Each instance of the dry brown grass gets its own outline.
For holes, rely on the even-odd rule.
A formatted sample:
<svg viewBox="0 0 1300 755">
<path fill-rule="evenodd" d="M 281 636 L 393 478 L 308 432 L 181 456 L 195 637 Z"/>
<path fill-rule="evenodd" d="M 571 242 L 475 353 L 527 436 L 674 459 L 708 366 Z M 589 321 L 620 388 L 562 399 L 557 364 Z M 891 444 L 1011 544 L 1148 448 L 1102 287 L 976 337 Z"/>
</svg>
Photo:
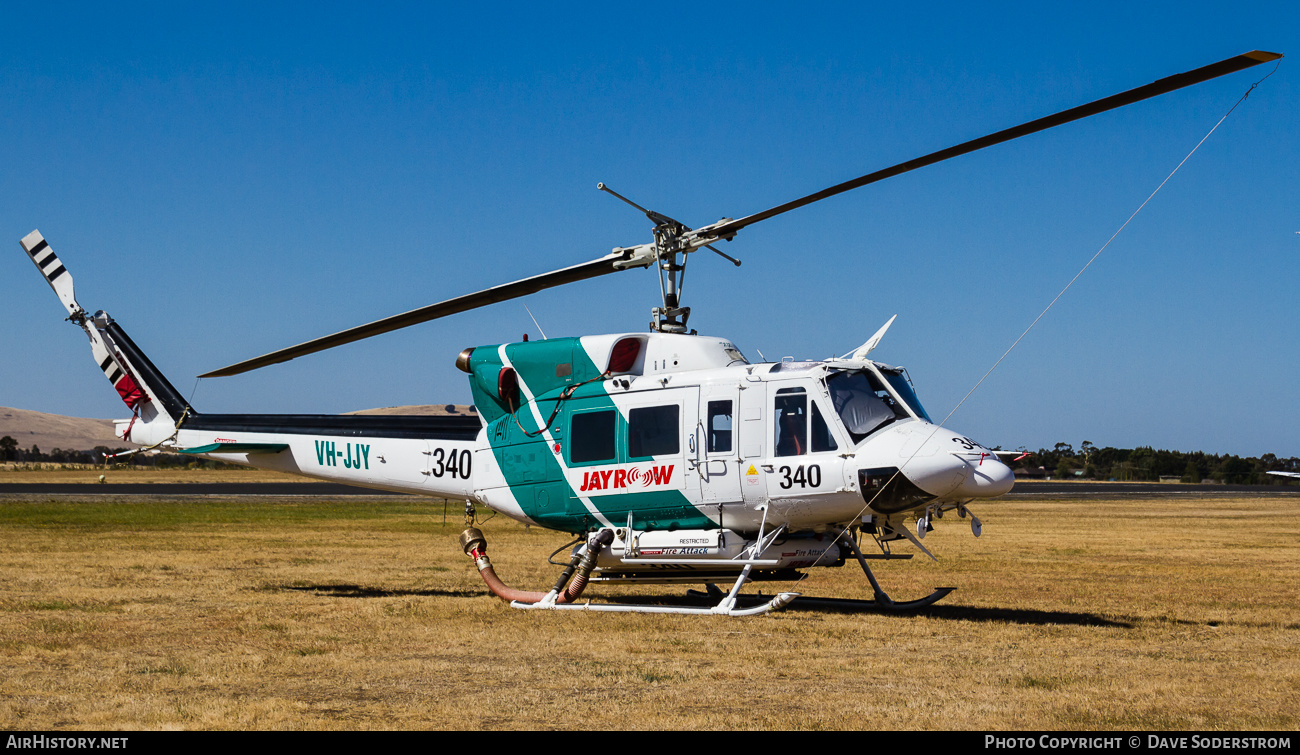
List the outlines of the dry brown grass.
<svg viewBox="0 0 1300 755">
<path fill-rule="evenodd" d="M 296 482 L 318 482 L 300 475 L 241 467 L 222 469 L 199 469 L 88 465 L 70 465 L 54 463 L 10 463 L 0 464 L 0 483 L 28 483 L 99 484 L 100 475 L 105 476 L 105 484 L 124 483 L 197 483 Z"/>
<path fill-rule="evenodd" d="M 1296 728 L 1300 703 L 1300 616 L 1300 510 L 1293 499 L 1002 502 L 982 506 L 986 535 L 975 541 L 961 519 L 945 518 L 925 542 L 943 560 L 887 563 L 878 572 L 896 598 L 918 597 L 937 584 L 961 588 L 927 613 L 909 616 L 793 610 L 750 619 L 516 611 L 490 596 L 454 541 L 460 526 L 453 508 L 444 527 L 441 507 L 399 498 L 352 501 L 0 501 L 0 727 L 8 729 L 565 729 L 1181 729 Z M 497 518 L 485 525 L 498 573 L 515 586 L 544 590 L 555 578 L 543 558 L 566 538 Z M 859 571 L 821 570 L 798 588 L 809 594 L 864 598 L 869 591 Z M 634 592 L 598 586 L 589 591 L 595 599 Z M 684 587 L 646 587 L 637 591 L 680 594 Z"/>
</svg>

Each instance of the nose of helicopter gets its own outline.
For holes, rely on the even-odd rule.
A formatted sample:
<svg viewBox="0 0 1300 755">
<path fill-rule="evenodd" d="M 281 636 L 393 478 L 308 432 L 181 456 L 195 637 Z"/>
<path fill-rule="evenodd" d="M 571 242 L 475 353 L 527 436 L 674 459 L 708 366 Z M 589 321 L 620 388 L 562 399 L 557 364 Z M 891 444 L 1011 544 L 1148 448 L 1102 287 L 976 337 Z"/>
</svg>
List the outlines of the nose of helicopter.
<svg viewBox="0 0 1300 755">
<path fill-rule="evenodd" d="M 949 430 L 924 423 L 917 423 L 899 433 L 898 441 L 899 467 L 902 474 L 917 487 L 931 495 L 943 498 L 989 498 L 1002 495 L 1013 489 L 1014 475 L 1011 469 L 997 458 L 996 454 Z"/>
<path fill-rule="evenodd" d="M 951 495 L 963 497 L 984 498 L 1000 496 L 1010 491 L 1014 484 L 1014 472 L 994 455 L 980 460 L 962 460 L 969 467 L 969 473 L 963 483 L 957 487 Z"/>
</svg>

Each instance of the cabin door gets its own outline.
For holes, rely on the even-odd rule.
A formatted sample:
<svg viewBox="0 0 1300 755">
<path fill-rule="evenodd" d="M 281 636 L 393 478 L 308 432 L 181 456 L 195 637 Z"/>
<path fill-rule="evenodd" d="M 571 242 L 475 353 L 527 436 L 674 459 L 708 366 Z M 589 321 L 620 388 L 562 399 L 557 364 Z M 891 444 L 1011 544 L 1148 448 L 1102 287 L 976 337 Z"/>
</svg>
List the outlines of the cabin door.
<svg viewBox="0 0 1300 755">
<path fill-rule="evenodd" d="M 739 442 L 740 392 L 733 386 L 718 386 L 705 389 L 701 397 L 699 413 L 700 421 L 698 428 L 700 452 L 698 465 L 701 489 L 701 504 L 705 512 L 712 516 L 721 507 L 740 503 L 742 499 L 742 460 Z M 722 523 L 725 527 L 725 514 Z"/>
</svg>

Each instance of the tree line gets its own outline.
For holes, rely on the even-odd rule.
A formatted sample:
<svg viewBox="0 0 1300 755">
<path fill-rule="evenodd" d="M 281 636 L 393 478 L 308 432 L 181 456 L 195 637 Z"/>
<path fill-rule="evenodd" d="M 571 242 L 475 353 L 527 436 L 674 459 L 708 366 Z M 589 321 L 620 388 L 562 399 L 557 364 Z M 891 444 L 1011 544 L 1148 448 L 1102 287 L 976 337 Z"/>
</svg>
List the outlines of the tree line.
<svg viewBox="0 0 1300 755">
<path fill-rule="evenodd" d="M 1300 457 L 1281 458 L 1271 453 L 1256 457 L 1162 450 L 1146 446 L 1130 449 L 1097 446 L 1085 440 L 1077 451 L 1068 443 L 1057 443 L 1052 449 L 1042 448 L 1012 466 L 1018 469 L 1040 467 L 1055 478 L 1080 478 L 1098 480 L 1141 481 L 1157 481 L 1162 477 L 1178 477 L 1182 482 L 1197 483 L 1208 480 L 1234 484 L 1296 484 L 1297 480 L 1266 474 L 1271 471 L 1300 472 Z"/>
<path fill-rule="evenodd" d="M 28 449 L 21 448 L 13 437 L 7 435 L 0 438 L 0 462 L 52 463 L 65 464 L 105 464 L 107 455 L 123 453 L 131 449 L 123 447 L 117 448 L 97 446 L 90 450 L 75 450 L 54 448 L 47 453 L 34 444 Z M 175 453 L 139 453 L 112 459 L 112 463 L 146 467 L 228 466 L 226 464 Z"/>
<path fill-rule="evenodd" d="M 1296 480 L 1269 475 L 1269 471 L 1300 472 L 1300 457 L 1281 458 L 1271 453 L 1256 457 L 1159 450 L 1146 446 L 1130 449 L 1097 446 L 1085 440 L 1077 451 L 1068 443 L 1057 443 L 1052 449 L 1042 448 L 1012 465 L 1019 471 L 1041 467 L 1044 473 L 1059 479 L 1079 478 L 1096 480 L 1157 481 L 1162 477 L 1178 477 L 1182 482 L 1197 483 L 1207 480 L 1236 484 L 1297 484 Z M 125 452 L 129 449 L 98 446 L 90 450 L 71 450 L 56 448 L 44 453 L 36 444 L 27 449 L 21 448 L 12 436 L 0 436 L 0 461 L 75 464 L 104 464 L 106 455 Z M 152 453 L 125 456 L 114 459 L 112 463 L 154 467 L 212 466 L 218 464 L 182 454 Z"/>
</svg>

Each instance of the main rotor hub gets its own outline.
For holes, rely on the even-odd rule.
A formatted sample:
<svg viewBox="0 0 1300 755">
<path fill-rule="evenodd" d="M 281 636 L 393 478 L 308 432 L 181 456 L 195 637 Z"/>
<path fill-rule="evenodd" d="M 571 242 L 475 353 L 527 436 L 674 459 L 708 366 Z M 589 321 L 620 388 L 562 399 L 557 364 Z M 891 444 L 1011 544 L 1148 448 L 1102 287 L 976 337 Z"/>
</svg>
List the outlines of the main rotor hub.
<svg viewBox="0 0 1300 755">
<path fill-rule="evenodd" d="M 661 287 L 663 306 L 652 308 L 651 329 L 659 332 L 686 333 L 690 307 L 679 307 L 687 255 L 693 248 L 683 240 L 683 236 L 688 230 L 684 225 L 658 213 L 647 212 L 657 223 L 653 230 Z"/>
</svg>

